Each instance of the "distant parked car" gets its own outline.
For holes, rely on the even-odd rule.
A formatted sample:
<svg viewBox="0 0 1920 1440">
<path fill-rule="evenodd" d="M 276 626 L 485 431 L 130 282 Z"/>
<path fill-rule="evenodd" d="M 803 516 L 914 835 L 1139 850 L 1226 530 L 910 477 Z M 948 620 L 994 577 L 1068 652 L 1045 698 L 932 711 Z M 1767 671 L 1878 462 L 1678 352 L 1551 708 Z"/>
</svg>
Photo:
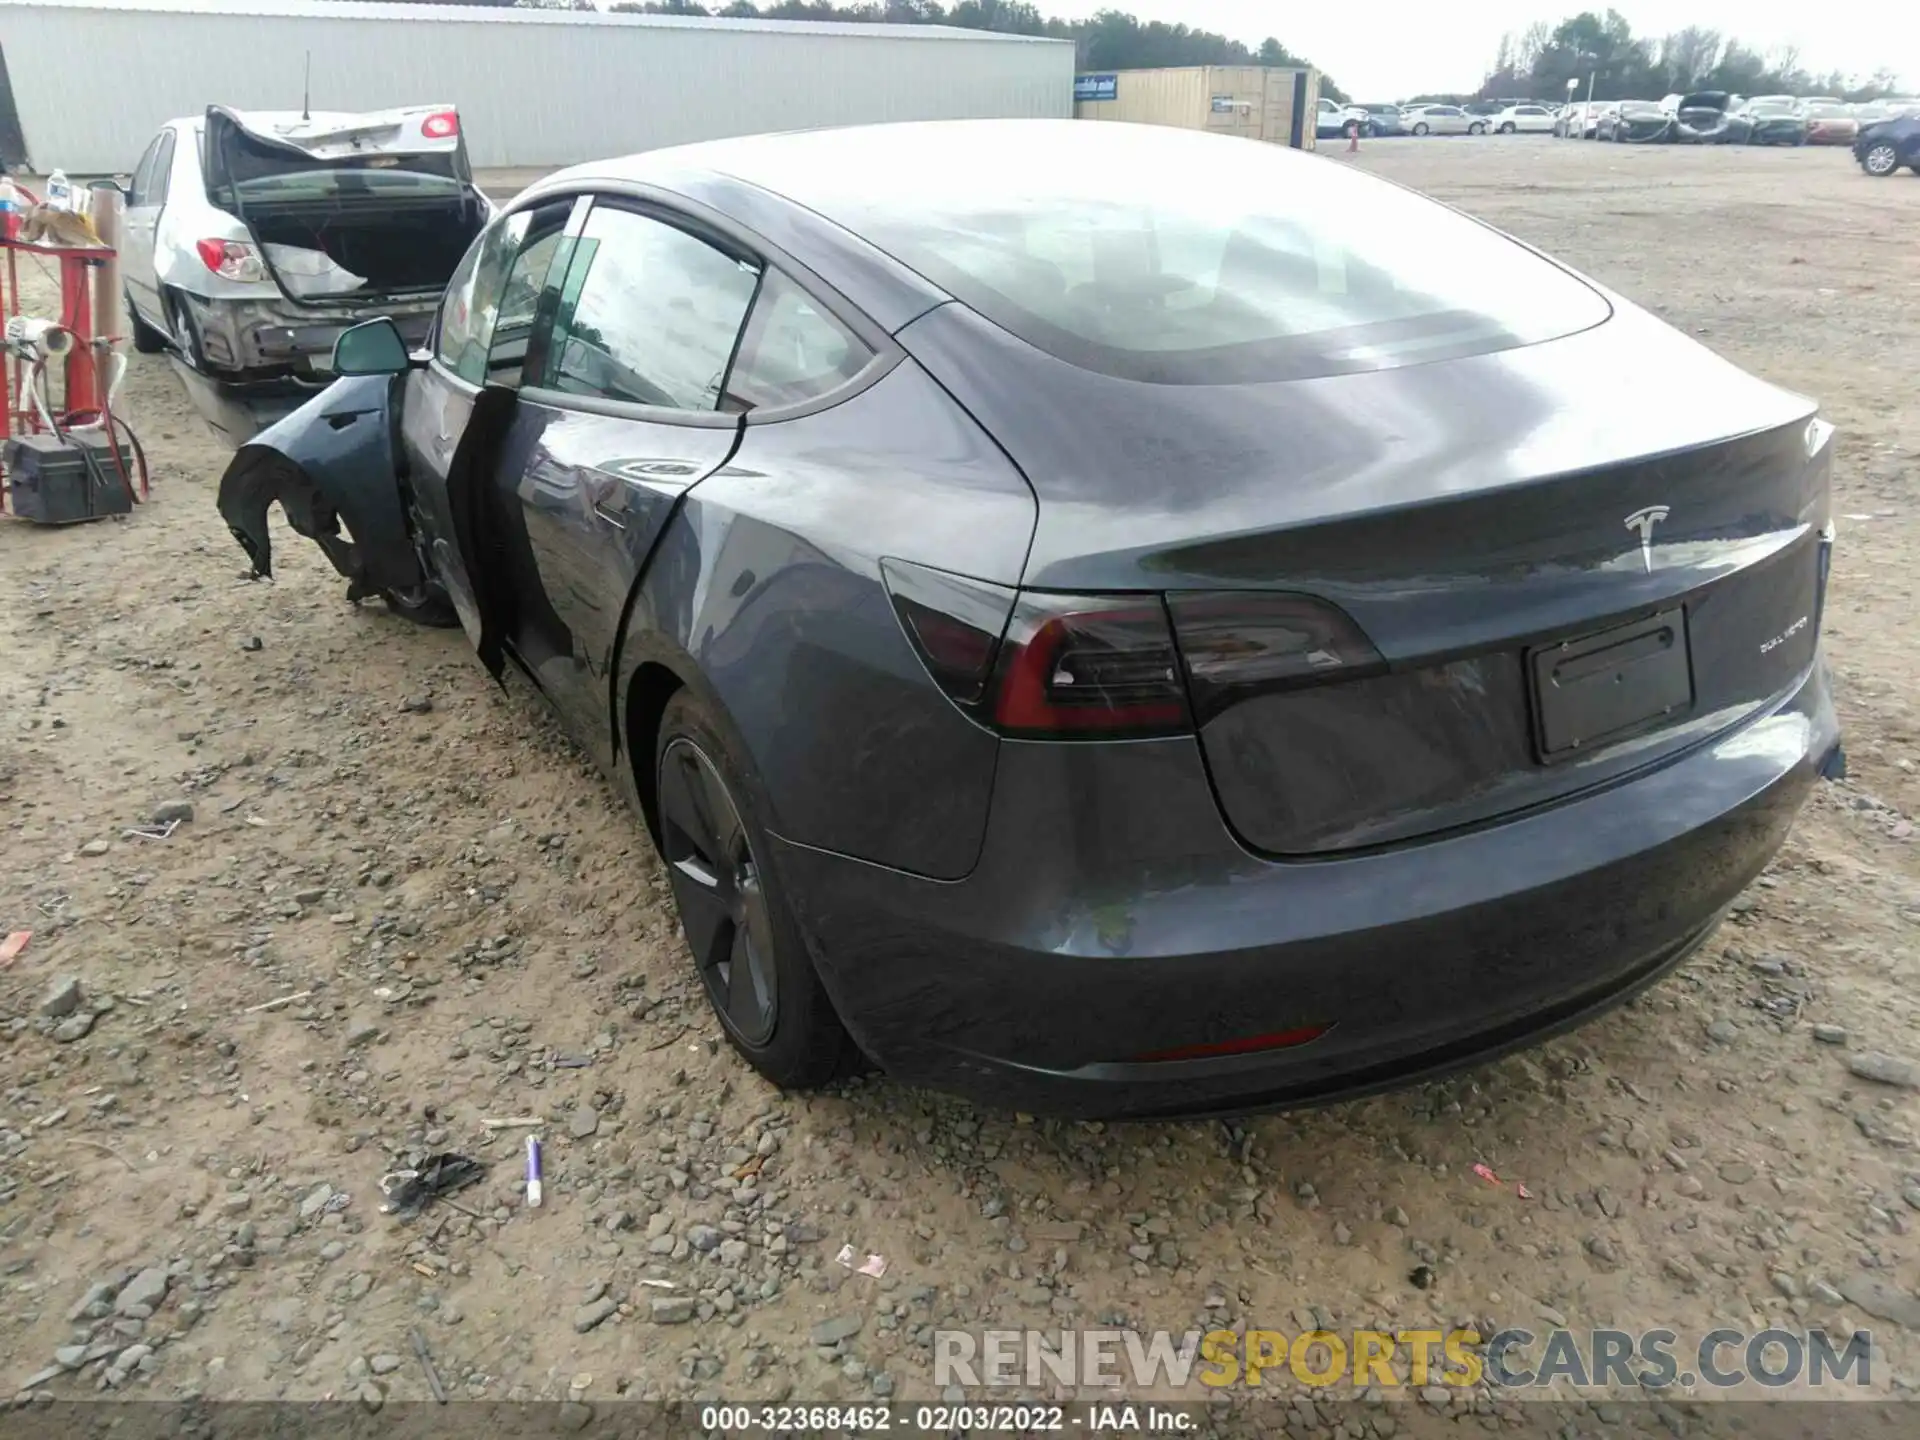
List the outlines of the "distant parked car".
<svg viewBox="0 0 1920 1440">
<path fill-rule="evenodd" d="M 1860 133 L 1860 126 L 1847 105 L 1839 102 L 1808 102 L 1801 108 L 1806 120 L 1806 143 L 1812 145 L 1853 145 Z"/>
<path fill-rule="evenodd" d="M 1596 138 L 1621 143 L 1661 143 L 1671 139 L 1675 120 L 1673 114 L 1654 102 L 1626 101 L 1602 118 L 1596 132 Z"/>
<path fill-rule="evenodd" d="M 334 341 L 346 328 L 374 316 L 392 317 L 410 344 L 424 341 L 441 294 L 469 244 L 493 214 L 491 205 L 473 183 L 457 115 L 452 105 L 427 105 L 363 114 L 250 112 L 210 106 L 203 117 L 175 120 L 162 127 L 138 163 L 127 192 L 119 260 L 134 345 L 145 354 L 173 348 L 192 369 L 226 378 L 328 379 Z"/>
<path fill-rule="evenodd" d="M 1503 134 L 1526 133 L 1551 133 L 1554 128 L 1554 116 L 1545 106 L 1529 104 L 1506 108 L 1492 118 L 1491 127 L 1495 132 Z"/>
<path fill-rule="evenodd" d="M 1867 174 L 1879 177 L 1891 176 L 1903 165 L 1910 167 L 1915 174 L 1920 174 L 1920 114 L 1908 114 L 1878 124 L 1863 132 L 1854 143 L 1854 155 Z"/>
<path fill-rule="evenodd" d="M 1567 138 L 1583 138 L 1591 136 L 1595 120 L 1601 107 L 1597 102 L 1579 102 L 1562 107 L 1554 117 L 1553 134 Z"/>
<path fill-rule="evenodd" d="M 1371 121 L 1371 134 L 1390 136 L 1404 133 L 1401 121 L 1401 109 L 1397 105 L 1385 103 L 1361 104 L 1354 108 L 1368 113 Z"/>
<path fill-rule="evenodd" d="M 1316 138 L 1337 138 L 1347 136 L 1350 127 L 1357 126 L 1363 137 L 1377 133 L 1373 116 L 1361 107 L 1341 104 L 1322 97 L 1318 103 Z"/>
<path fill-rule="evenodd" d="M 1771 100 L 1750 102 L 1728 116 L 1727 141 L 1738 144 L 1798 146 L 1806 142 L 1806 121 L 1795 105 Z"/>
<path fill-rule="evenodd" d="M 1681 99 L 1674 112 L 1673 139 L 1683 143 L 1726 143 L 1729 138 L 1728 112 L 1731 98 L 1726 91 L 1703 91 L 1688 94 Z"/>
<path fill-rule="evenodd" d="M 1450 105 L 1430 105 L 1419 110 L 1408 124 L 1408 132 L 1416 136 L 1437 135 L 1486 134 L 1487 122 L 1485 117 L 1471 114 L 1462 107 Z"/>
</svg>

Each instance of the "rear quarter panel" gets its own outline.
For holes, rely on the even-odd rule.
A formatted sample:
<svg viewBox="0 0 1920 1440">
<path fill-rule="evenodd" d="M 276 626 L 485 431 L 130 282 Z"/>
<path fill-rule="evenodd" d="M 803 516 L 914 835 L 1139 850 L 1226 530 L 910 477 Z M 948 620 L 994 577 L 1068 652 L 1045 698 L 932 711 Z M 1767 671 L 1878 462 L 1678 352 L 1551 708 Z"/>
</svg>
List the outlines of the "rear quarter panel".
<svg viewBox="0 0 1920 1440">
<path fill-rule="evenodd" d="M 717 707 L 765 804 L 764 823 L 781 838 L 935 878 L 956 879 L 972 870 L 984 833 L 999 741 L 956 709 L 931 682 L 896 619 L 878 567 L 883 558 L 901 559 L 1011 586 L 1017 584 L 1035 524 L 1036 502 L 1024 479 L 983 430 L 914 361 L 904 360 L 872 386 L 833 408 L 777 423 L 749 424 L 734 459 L 691 490 L 663 535 L 630 607 L 615 672 L 615 703 L 632 694 L 642 667 L 663 666 Z M 634 754 L 633 765 L 650 774 L 652 754 Z"/>
</svg>

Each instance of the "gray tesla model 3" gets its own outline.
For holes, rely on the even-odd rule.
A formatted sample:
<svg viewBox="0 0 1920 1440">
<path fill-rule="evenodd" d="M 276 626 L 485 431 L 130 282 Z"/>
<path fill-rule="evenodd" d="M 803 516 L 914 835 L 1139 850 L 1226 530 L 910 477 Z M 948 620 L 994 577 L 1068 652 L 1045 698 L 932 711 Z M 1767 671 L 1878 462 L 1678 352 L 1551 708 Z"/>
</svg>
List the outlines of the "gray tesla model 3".
<svg viewBox="0 0 1920 1440">
<path fill-rule="evenodd" d="M 570 168 L 526 190 L 488 227 L 457 271 L 423 355 L 378 320 L 342 338 L 334 386 L 239 452 L 221 485 L 220 511 L 264 574 L 272 503 L 352 581 L 414 619 L 462 624 L 489 670 L 521 669 L 646 819 L 719 1023 L 753 1067 L 787 1087 L 822 1083 L 862 1053 L 895 1075 L 1030 1110 L 1087 1115 L 1196 1113 L 1308 1103 L 1404 1082 L 1520 1045 L 1604 1011 L 1681 961 L 1774 854 L 1816 775 L 1838 762 L 1838 734 L 1817 642 L 1828 565 L 1831 432 L 1810 401 L 1753 378 L 1622 298 L 1461 213 L 1334 161 L 1248 141 L 1124 124 L 1015 121 L 918 124 L 744 138 Z"/>
</svg>

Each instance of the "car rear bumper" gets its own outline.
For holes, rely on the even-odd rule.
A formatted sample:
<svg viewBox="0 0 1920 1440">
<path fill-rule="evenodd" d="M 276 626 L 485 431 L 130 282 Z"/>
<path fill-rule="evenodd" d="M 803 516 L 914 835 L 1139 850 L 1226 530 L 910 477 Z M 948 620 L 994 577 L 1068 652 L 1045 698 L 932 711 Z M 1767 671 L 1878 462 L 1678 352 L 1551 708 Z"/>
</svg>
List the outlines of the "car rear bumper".
<svg viewBox="0 0 1920 1440">
<path fill-rule="evenodd" d="M 411 347 L 425 344 L 438 303 L 433 301 L 362 307 L 349 311 L 296 308 L 280 301 L 190 298 L 207 362 L 218 370 L 256 376 L 331 376 L 331 354 L 338 335 L 355 324 L 383 316 L 392 318 Z"/>
<path fill-rule="evenodd" d="M 1237 849 L 1223 828 L 1192 740 L 1113 746 L 1004 745 L 986 846 L 969 879 L 944 884 L 778 841 L 775 856 L 829 990 L 857 1041 L 893 1075 L 1029 1112 L 1108 1117 L 1228 1112 L 1325 1102 L 1402 1084 L 1530 1043 L 1617 1004 L 1685 958 L 1778 849 L 1839 732 L 1820 665 L 1761 716 L 1636 779 L 1475 830 L 1326 862 L 1266 862 Z M 1324 1027 L 1317 1039 L 1285 1048 L 1171 1059 L 1143 1057 Z"/>
</svg>

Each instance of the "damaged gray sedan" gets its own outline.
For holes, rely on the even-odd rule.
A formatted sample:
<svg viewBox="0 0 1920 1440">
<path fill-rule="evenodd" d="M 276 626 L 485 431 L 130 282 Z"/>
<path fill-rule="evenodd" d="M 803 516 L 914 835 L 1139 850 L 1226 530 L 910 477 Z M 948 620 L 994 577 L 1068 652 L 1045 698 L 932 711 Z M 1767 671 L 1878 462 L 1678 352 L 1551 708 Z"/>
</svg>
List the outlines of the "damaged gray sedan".
<svg viewBox="0 0 1920 1440">
<path fill-rule="evenodd" d="M 1283 147 L 1159 126 L 983 119 L 743 137 L 585 165 L 547 177 L 509 203 L 459 265 L 424 351 L 378 320 L 340 338 L 335 385 L 238 453 L 220 485 L 220 512 L 264 573 L 273 502 L 353 580 L 419 620 L 457 618 L 491 673 L 520 669 L 648 826 L 715 1021 L 755 1070 L 786 1088 L 823 1083 L 863 1054 L 894 1076 L 1028 1111 L 1106 1117 L 1268 1109 L 1359 1094 L 1454 1069 L 1596 1016 L 1682 964 L 1779 848 L 1816 775 L 1839 772 L 1838 730 L 1817 639 L 1831 553 L 1832 432 L 1811 401 L 1750 377 L 1645 312 L 1481 224 L 1380 178 Z"/>
<path fill-rule="evenodd" d="M 134 346 L 144 354 L 173 349 L 194 370 L 225 380 L 328 380 L 333 344 L 345 328 L 376 315 L 391 317 L 412 344 L 424 341 L 441 294 L 456 265 L 493 212 L 473 181 L 456 110 L 442 103 L 360 114 L 251 112 L 211 106 L 202 118 L 170 121 L 148 145 L 127 188 L 120 259 Z"/>
</svg>

